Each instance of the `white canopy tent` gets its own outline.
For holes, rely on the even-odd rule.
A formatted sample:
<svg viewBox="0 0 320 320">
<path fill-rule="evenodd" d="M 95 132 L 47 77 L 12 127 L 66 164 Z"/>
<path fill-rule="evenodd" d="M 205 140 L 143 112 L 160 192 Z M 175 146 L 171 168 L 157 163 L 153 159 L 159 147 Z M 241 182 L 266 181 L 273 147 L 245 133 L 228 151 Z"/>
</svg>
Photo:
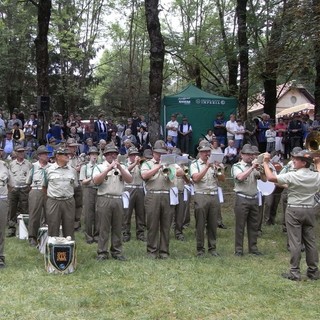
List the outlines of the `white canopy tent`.
<svg viewBox="0 0 320 320">
<path fill-rule="evenodd" d="M 291 116 L 295 113 L 305 114 L 309 114 L 313 119 L 314 109 L 314 105 L 309 103 L 305 103 L 305 104 L 298 105 L 290 108 L 287 108 L 276 114 L 276 118 L 279 118 L 285 116 Z"/>
</svg>

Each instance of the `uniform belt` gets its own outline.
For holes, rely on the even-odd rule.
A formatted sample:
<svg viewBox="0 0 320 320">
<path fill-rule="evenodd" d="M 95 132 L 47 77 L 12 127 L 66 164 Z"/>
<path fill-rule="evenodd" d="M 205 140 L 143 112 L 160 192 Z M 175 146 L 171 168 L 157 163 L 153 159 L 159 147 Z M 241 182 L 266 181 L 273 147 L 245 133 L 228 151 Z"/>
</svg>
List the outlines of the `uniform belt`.
<svg viewBox="0 0 320 320">
<path fill-rule="evenodd" d="M 125 188 L 140 189 L 142 189 L 144 187 L 140 185 L 126 185 Z"/>
<path fill-rule="evenodd" d="M 1 201 L 2 200 L 7 199 L 7 196 L 0 196 Z"/>
<path fill-rule="evenodd" d="M 120 195 L 103 195 L 103 197 L 114 199 L 120 199 L 123 197 Z"/>
<path fill-rule="evenodd" d="M 291 207 L 306 208 L 312 208 L 315 206 L 309 205 L 295 204 L 287 204 L 287 207 Z"/>
<path fill-rule="evenodd" d="M 257 197 L 257 195 L 251 196 L 239 193 L 236 193 L 237 195 L 243 198 L 250 199 L 256 199 Z"/>
<path fill-rule="evenodd" d="M 42 190 L 42 187 L 32 187 L 33 190 Z"/>
<path fill-rule="evenodd" d="M 213 191 L 211 192 L 195 192 L 195 194 L 212 195 L 216 195 L 219 193 L 217 191 Z"/>
<path fill-rule="evenodd" d="M 55 200 L 68 200 L 73 198 L 73 196 L 69 197 L 48 197 Z"/>
<path fill-rule="evenodd" d="M 162 190 L 164 191 L 158 190 L 160 191 L 146 191 L 152 194 L 169 194 L 169 191 L 166 191 Z"/>
<path fill-rule="evenodd" d="M 27 185 L 23 185 L 25 186 L 14 186 L 15 189 L 19 189 L 26 188 L 29 186 Z"/>
</svg>

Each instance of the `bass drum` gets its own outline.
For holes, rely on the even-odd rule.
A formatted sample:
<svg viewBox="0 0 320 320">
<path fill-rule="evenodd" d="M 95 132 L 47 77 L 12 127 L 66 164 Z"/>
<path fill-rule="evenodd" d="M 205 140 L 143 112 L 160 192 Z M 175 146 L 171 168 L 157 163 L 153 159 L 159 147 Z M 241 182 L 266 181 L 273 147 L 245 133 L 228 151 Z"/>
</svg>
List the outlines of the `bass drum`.
<svg viewBox="0 0 320 320">
<path fill-rule="evenodd" d="M 273 193 L 273 192 L 275 188 L 275 184 L 271 182 L 268 181 L 264 182 L 262 180 L 258 180 L 257 183 L 258 190 L 260 191 L 263 196 L 267 196 Z"/>
</svg>

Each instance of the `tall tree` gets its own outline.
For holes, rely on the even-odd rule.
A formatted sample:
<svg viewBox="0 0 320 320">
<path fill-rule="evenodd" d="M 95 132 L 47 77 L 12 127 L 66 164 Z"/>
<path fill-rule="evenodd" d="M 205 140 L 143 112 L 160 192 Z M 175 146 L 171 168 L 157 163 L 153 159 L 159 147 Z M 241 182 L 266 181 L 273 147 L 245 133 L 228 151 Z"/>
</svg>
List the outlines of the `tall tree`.
<svg viewBox="0 0 320 320">
<path fill-rule="evenodd" d="M 315 89 L 314 93 L 315 99 L 315 114 L 320 112 L 320 31 L 318 27 L 320 22 L 320 1 L 318 0 L 313 0 L 312 3 L 313 16 L 312 21 L 312 26 L 316 26 L 313 30 L 313 41 L 314 51 L 315 67 L 316 71 L 315 80 Z"/>
<path fill-rule="evenodd" d="M 158 8 L 159 2 L 158 0 L 145 0 L 145 6 L 147 26 L 150 42 L 150 62 L 149 85 L 149 133 L 151 142 L 155 142 L 159 138 L 160 130 L 160 121 L 161 98 L 162 92 L 163 72 L 165 51 L 165 47 L 159 20 L 159 12 Z"/>
<path fill-rule="evenodd" d="M 249 87 L 249 61 L 248 54 L 249 50 L 247 32 L 247 0 L 237 0 L 237 6 L 236 10 L 238 23 L 238 38 L 239 52 L 240 74 L 239 99 L 239 113 L 242 118 L 246 120 L 247 112 L 248 89 Z"/>
<path fill-rule="evenodd" d="M 48 38 L 49 26 L 51 14 L 51 7 L 52 5 L 51 0 L 39 0 L 37 3 L 33 0 L 28 0 L 32 3 L 37 7 L 38 12 L 37 16 L 38 20 L 37 36 L 35 40 L 36 56 L 37 84 L 38 106 L 38 116 L 39 120 L 38 133 L 38 139 L 46 140 L 45 139 L 46 134 L 49 123 L 50 108 L 49 91 L 49 63 L 48 42 Z"/>
</svg>

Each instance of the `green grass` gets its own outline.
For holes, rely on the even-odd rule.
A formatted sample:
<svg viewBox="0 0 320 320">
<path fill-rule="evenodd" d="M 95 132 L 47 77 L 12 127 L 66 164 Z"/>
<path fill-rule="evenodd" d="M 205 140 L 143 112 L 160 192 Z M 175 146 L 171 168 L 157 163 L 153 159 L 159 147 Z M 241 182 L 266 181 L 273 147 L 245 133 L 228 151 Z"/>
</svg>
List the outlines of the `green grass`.
<svg viewBox="0 0 320 320">
<path fill-rule="evenodd" d="M 170 247 L 171 258 L 167 260 L 150 260 L 145 258 L 146 248 L 144 243 L 132 240 L 124 245 L 124 253 L 129 260 L 125 262 L 110 260 L 99 262 L 95 261 L 96 245 L 85 244 L 83 233 L 76 233 L 78 260 L 77 270 L 71 275 L 49 275 L 44 268 L 44 258 L 37 250 L 28 246 L 27 241 L 14 238 L 7 239 L 5 248 L 7 267 L 0 271 L 1 282 L 0 291 L 0 319 L 186 319 L 320 319 L 320 311 L 318 299 L 320 292 L 320 281 L 305 280 L 297 283 L 281 278 L 280 274 L 288 270 L 289 264 L 289 254 L 286 249 L 286 239 L 279 224 L 270 227 L 264 226 L 263 236 L 258 241 L 259 250 L 265 254 L 261 257 L 246 255 L 240 258 L 233 255 L 234 241 L 233 196 L 227 195 L 223 207 L 223 218 L 228 230 L 218 230 L 217 250 L 221 256 L 217 258 L 207 256 L 202 259 L 195 258 L 194 220 L 185 233 L 187 241 L 179 242 L 171 238 Z M 301 271 L 306 272 L 305 255 L 302 255 Z"/>
</svg>

